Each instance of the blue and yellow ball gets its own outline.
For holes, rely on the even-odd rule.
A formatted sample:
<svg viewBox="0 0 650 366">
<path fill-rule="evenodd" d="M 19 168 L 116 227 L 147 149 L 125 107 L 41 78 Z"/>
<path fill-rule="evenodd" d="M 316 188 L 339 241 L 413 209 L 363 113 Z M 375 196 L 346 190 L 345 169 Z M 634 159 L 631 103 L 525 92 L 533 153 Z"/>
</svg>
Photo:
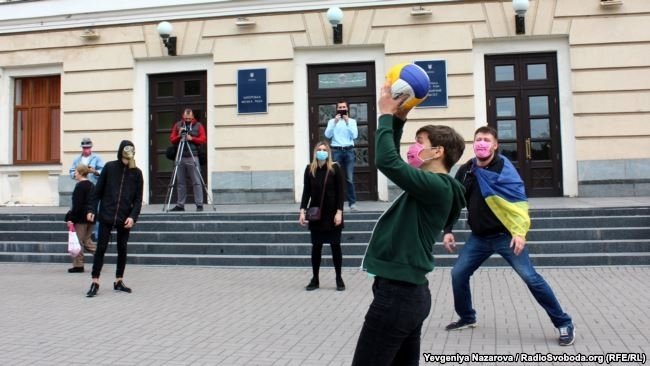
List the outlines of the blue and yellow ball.
<svg viewBox="0 0 650 366">
<path fill-rule="evenodd" d="M 416 64 L 406 63 L 402 63 L 394 66 L 389 70 L 386 76 L 387 81 L 390 83 L 392 96 L 395 100 L 405 94 L 409 96 L 402 105 L 403 107 L 412 108 L 423 102 L 427 97 L 430 86 L 430 80 L 425 70 Z"/>
</svg>

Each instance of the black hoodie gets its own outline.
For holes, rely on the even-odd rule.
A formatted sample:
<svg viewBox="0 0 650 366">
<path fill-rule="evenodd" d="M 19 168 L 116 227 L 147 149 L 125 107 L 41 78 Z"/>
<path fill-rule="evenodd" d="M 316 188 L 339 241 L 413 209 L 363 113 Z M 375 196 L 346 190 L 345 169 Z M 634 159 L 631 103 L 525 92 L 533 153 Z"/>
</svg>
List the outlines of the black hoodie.
<svg viewBox="0 0 650 366">
<path fill-rule="evenodd" d="M 122 154 L 125 146 L 134 146 L 132 142 L 128 140 L 123 140 L 119 146 L 117 154 L 117 160 L 108 162 L 103 168 L 90 201 L 88 208 L 88 212 L 95 214 L 98 202 L 100 203 L 100 209 L 97 218 L 101 223 L 108 224 L 115 227 L 123 227 L 125 220 L 129 217 L 136 221 L 141 211 L 143 194 L 143 176 L 140 168 L 130 168 L 122 162 Z"/>
</svg>

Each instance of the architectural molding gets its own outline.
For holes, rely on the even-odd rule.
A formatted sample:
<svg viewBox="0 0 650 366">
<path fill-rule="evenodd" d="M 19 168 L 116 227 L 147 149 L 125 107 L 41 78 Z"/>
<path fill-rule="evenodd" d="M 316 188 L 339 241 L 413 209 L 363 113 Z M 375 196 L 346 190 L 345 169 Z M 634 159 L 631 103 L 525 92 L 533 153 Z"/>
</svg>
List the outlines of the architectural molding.
<svg viewBox="0 0 650 366">
<path fill-rule="evenodd" d="M 164 20 L 197 19 L 242 16 L 258 14 L 301 12 L 320 10 L 324 11 L 333 5 L 343 8 L 360 8 L 402 5 L 419 5 L 422 1 L 396 0 L 379 1 L 365 0 L 348 0 L 342 5 L 340 1 L 324 0 L 166 0 L 140 0 L 136 1 L 126 0 L 103 1 L 65 0 L 54 1 L 43 0 L 39 1 L 13 2 L 0 3 L 0 34 L 39 31 L 58 29 L 95 27 L 112 25 L 157 22 Z M 460 2 L 460 0 L 433 0 L 430 2 Z"/>
</svg>

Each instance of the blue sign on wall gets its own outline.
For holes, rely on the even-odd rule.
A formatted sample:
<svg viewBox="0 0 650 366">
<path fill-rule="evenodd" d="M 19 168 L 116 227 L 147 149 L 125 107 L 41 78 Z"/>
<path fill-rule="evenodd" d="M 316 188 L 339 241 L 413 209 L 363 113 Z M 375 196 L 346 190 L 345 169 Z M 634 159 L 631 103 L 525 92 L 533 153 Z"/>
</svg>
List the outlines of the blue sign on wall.
<svg viewBox="0 0 650 366">
<path fill-rule="evenodd" d="M 430 61 L 416 61 L 415 63 L 426 71 L 430 79 L 430 89 L 427 98 L 417 107 L 447 107 L 448 102 L 447 83 L 446 60 L 432 60 Z"/>
<path fill-rule="evenodd" d="M 246 69 L 238 70 L 237 77 L 237 91 L 238 97 L 237 106 L 238 114 L 267 113 L 267 70 L 263 68 L 259 69 Z"/>
</svg>

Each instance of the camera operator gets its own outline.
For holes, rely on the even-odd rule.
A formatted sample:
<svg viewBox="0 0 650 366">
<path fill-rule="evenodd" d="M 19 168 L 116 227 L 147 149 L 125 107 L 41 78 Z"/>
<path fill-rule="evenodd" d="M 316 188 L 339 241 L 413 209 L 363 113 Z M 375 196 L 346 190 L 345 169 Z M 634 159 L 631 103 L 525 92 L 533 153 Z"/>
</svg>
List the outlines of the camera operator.
<svg viewBox="0 0 650 366">
<path fill-rule="evenodd" d="M 202 124 L 195 119 L 191 109 L 186 108 L 183 113 L 182 119 L 176 123 L 172 129 L 170 137 L 170 142 L 177 146 L 185 139 L 186 143 L 181 155 L 177 172 L 177 205 L 170 211 L 185 211 L 184 207 L 186 199 L 187 193 L 186 183 L 188 175 L 192 182 L 195 203 L 198 211 L 203 211 L 203 191 L 202 180 L 200 175 L 198 157 L 198 147 L 205 144 L 207 141 L 205 130 Z"/>
</svg>

